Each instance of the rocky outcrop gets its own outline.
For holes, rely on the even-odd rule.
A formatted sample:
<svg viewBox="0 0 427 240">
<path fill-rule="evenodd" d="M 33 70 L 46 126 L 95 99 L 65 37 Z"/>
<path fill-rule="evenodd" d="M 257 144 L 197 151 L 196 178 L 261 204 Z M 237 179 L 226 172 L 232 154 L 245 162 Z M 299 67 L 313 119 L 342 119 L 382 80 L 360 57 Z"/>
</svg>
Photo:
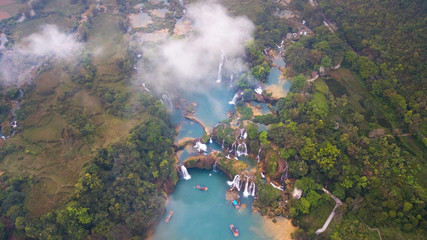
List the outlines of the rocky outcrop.
<svg viewBox="0 0 427 240">
<path fill-rule="evenodd" d="M 191 156 L 184 161 L 183 164 L 186 168 L 193 168 L 208 169 L 208 170 L 213 168 L 213 166 L 216 160 L 216 155 L 212 153 L 208 155 L 203 155 Z"/>
<path fill-rule="evenodd" d="M 243 162 L 238 160 L 225 157 L 221 152 L 215 151 L 207 155 L 202 155 L 192 156 L 187 159 L 182 164 L 187 168 L 212 169 L 216 161 L 217 165 L 217 168 L 223 172 L 231 179 L 236 175 L 240 173 L 244 170 L 248 168 L 247 164 Z"/>
</svg>

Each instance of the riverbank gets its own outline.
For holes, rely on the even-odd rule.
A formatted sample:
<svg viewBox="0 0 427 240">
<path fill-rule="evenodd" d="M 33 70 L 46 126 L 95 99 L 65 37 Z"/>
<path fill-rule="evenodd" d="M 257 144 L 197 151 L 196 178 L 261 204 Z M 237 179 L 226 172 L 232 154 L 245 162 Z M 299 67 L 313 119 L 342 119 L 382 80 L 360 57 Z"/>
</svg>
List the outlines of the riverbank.
<svg viewBox="0 0 427 240">
<path fill-rule="evenodd" d="M 291 220 L 286 218 L 280 217 L 274 218 L 276 219 L 276 223 L 275 223 L 269 218 L 265 216 L 262 220 L 263 227 L 266 233 L 274 240 L 290 240 L 292 239 L 291 234 L 297 230 L 298 228 L 292 225 L 292 224 Z"/>
<path fill-rule="evenodd" d="M 206 134 L 206 135 L 210 136 L 211 130 L 213 130 L 208 127 L 200 120 L 192 114 L 187 113 L 184 117 L 187 119 L 191 120 L 200 124 L 204 130 Z"/>
</svg>

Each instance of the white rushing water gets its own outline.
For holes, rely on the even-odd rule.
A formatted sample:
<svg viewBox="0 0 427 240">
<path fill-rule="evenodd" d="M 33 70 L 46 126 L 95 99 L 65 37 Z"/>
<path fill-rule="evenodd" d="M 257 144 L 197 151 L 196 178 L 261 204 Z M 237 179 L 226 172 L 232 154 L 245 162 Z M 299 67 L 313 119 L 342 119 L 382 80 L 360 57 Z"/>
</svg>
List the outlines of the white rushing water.
<svg viewBox="0 0 427 240">
<path fill-rule="evenodd" d="M 165 94 L 162 95 L 161 103 L 162 102 L 171 112 L 173 109 L 173 104 L 171 99 L 169 95 L 165 93 Z"/>
<path fill-rule="evenodd" d="M 239 96 L 237 93 L 232 97 L 234 98 L 230 101 L 229 102 L 230 105 L 235 105 L 238 97 Z"/>
<path fill-rule="evenodd" d="M 221 58 L 219 63 L 218 76 L 216 82 L 218 83 L 222 82 L 222 70 L 224 62 L 225 56 L 224 51 L 221 51 Z"/>
<path fill-rule="evenodd" d="M 256 158 L 257 162 L 260 162 L 260 153 L 262 149 L 261 147 L 259 150 Z"/>
<path fill-rule="evenodd" d="M 192 179 L 191 178 L 191 176 L 188 172 L 185 166 L 183 165 L 182 164 L 181 169 L 182 177 L 186 180 Z"/>
<path fill-rule="evenodd" d="M 202 143 L 199 141 L 198 141 L 194 147 L 197 151 L 202 152 L 202 151 L 205 152 L 207 151 L 207 145 Z"/>
<path fill-rule="evenodd" d="M 252 182 L 250 188 L 250 195 L 254 197 L 255 197 L 256 191 L 256 187 L 255 182 Z"/>
<path fill-rule="evenodd" d="M 241 178 L 240 175 L 235 175 L 234 179 L 232 180 L 234 181 L 227 181 L 227 184 L 231 186 L 230 189 L 233 190 L 231 189 L 236 188 L 238 192 L 239 190 L 240 192 L 240 187 L 241 181 L 240 183 Z"/>
<path fill-rule="evenodd" d="M 237 148 L 236 152 L 238 157 L 243 156 L 248 156 L 247 149 L 247 147 L 245 143 L 243 142 L 244 143 L 240 143 Z"/>
<path fill-rule="evenodd" d="M 284 191 L 282 187 L 278 186 L 271 182 L 269 183 L 275 188 L 281 191 Z"/>
<path fill-rule="evenodd" d="M 243 191 L 243 196 L 247 198 L 250 194 L 248 189 L 249 185 L 249 178 L 247 175 L 246 179 L 244 193 Z"/>
<path fill-rule="evenodd" d="M 227 183 L 232 191 L 234 188 L 238 191 L 241 191 L 244 183 L 243 194 L 243 196 L 246 198 L 250 196 L 252 196 L 254 197 L 256 193 L 256 187 L 255 182 L 251 182 L 249 176 L 246 176 L 246 180 L 241 179 L 245 176 L 235 175 L 233 181 L 227 181 Z"/>
</svg>

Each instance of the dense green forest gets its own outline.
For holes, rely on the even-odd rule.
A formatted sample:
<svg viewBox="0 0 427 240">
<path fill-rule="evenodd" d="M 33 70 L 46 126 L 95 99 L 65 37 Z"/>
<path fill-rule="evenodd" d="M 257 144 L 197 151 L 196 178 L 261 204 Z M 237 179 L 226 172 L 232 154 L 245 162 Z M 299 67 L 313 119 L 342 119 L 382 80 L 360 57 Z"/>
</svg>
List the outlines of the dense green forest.
<svg viewBox="0 0 427 240">
<path fill-rule="evenodd" d="M 137 236 L 144 237 L 148 230 L 157 220 L 159 215 L 163 212 L 166 195 L 165 190 L 170 189 L 177 180 L 177 174 L 175 170 L 172 145 L 173 141 L 173 128 L 162 120 L 153 116 L 152 118 L 132 129 L 130 135 L 125 143 L 115 144 L 106 149 L 100 149 L 92 162 L 87 165 L 76 186 L 76 190 L 65 208 L 50 212 L 41 218 L 32 220 L 25 224 L 25 233 L 30 238 L 53 239 L 61 239 L 61 236 L 66 236 L 72 239 L 86 239 L 89 235 L 94 238 L 118 239 L 122 238 L 131 239 Z M 149 98 L 149 105 L 156 101 Z"/>
<path fill-rule="evenodd" d="M 383 239 L 421 239 L 425 237 L 427 211 L 425 203 L 427 199 L 425 175 L 426 164 L 425 160 L 427 127 L 426 108 L 426 29 L 425 18 L 427 4 L 423 1 L 325 1 L 291 1 L 291 7 L 301 13 L 300 23 L 304 19 L 313 32 L 313 36 L 302 36 L 287 47 L 283 56 L 292 67 L 286 71 L 293 76 L 290 94 L 276 102 L 277 114 L 255 116 L 254 121 L 271 126 L 267 133 L 263 132 L 259 135 L 249 133 L 249 148 L 255 155 L 260 146 L 272 145 L 279 148 L 280 157 L 287 160 L 291 179 L 297 180 L 293 184 L 304 191 L 301 199 L 292 201 L 291 206 L 286 212 L 300 228 L 293 236 L 298 239 L 379 239 L 378 234 L 369 228 L 378 228 Z M 237 13 L 251 12 L 250 18 L 258 25 L 255 42 L 248 46 L 248 60 L 251 64 L 251 74 L 263 82 L 268 74 L 259 70 L 267 68 L 268 60 L 261 50 L 280 44 L 278 40 L 263 41 L 263 30 L 268 30 L 267 26 L 276 26 L 269 18 L 274 18 L 273 11 L 279 5 L 250 3 L 244 6 L 236 6 L 232 0 L 229 4 Z M 336 221 L 331 224 L 326 232 L 320 235 L 313 233 L 324 223 L 317 219 L 327 215 L 333 206 L 330 197 L 320 191 L 323 185 L 345 203 L 337 209 Z M 276 207 L 274 189 L 264 190 L 260 188 L 261 206 Z M 264 169 L 274 179 L 279 180 L 277 157 L 269 160 Z M 326 68 L 326 74 L 311 83 L 306 82 L 312 71 L 319 71 L 320 66 Z M 249 91 L 255 84 L 243 77 L 238 86 Z M 296 31 L 294 22 L 289 21 L 283 24 L 289 26 L 281 35 Z M 240 107 L 241 116 L 245 119 L 244 103 Z M 220 131 L 220 137 L 227 134 L 225 129 Z M 338 64 L 342 67 L 336 70 L 330 69 Z"/>
<path fill-rule="evenodd" d="M 292 6 L 301 12 L 309 27 L 314 30 L 314 36 L 303 37 L 286 49 L 284 57 L 291 64 L 294 72 L 308 74 L 322 66 L 327 69 L 341 63 L 341 69 L 328 71 L 325 75 L 309 85 L 304 76 L 295 76 L 292 81 L 291 92 L 276 104 L 280 123 L 272 125 L 268 132 L 268 140 L 280 148 L 289 165 L 290 174 L 296 179 L 295 186 L 304 191 L 302 198 L 293 202 L 289 214 L 301 228 L 293 236 L 298 239 L 316 238 L 314 226 L 317 218 L 331 208 L 328 200 L 320 196 L 321 186 L 325 186 L 345 203 L 337 209 L 339 222 L 330 226 L 330 230 L 317 237 L 336 239 L 378 239 L 376 232 L 370 231 L 367 226 L 379 228 L 383 239 L 421 239 L 425 237 L 427 211 L 425 203 L 427 199 L 425 175 L 426 127 L 426 49 L 426 32 L 425 15 L 427 6 L 424 1 L 319 1 L 319 6 L 313 6 L 307 1 L 292 1 Z M 254 119 L 269 124 L 274 122 L 274 116 L 263 116 Z M 333 32 L 323 24 L 324 20 L 335 23 L 338 29 Z"/>
</svg>

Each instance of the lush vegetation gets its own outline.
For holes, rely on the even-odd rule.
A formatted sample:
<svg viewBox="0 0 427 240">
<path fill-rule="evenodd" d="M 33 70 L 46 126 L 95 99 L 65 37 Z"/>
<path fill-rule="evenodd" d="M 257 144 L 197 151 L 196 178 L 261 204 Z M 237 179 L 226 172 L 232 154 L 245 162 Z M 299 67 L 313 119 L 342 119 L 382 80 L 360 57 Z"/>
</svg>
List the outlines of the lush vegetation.
<svg viewBox="0 0 427 240">
<path fill-rule="evenodd" d="M 135 236 L 144 237 L 149 229 L 163 212 L 166 195 L 164 191 L 170 188 L 178 178 L 175 170 L 172 145 L 173 141 L 173 129 L 171 125 L 158 118 L 154 117 L 138 125 L 131 132 L 126 142 L 115 144 L 106 149 L 100 149 L 92 162 L 88 163 L 76 185 L 76 189 L 73 195 L 65 207 L 48 213 L 40 218 L 25 220 L 25 234 L 31 238 L 61 238 L 61 236 L 67 236 L 73 239 L 86 239 L 88 235 L 97 238 L 113 239 L 123 237 L 129 239 Z"/>
<path fill-rule="evenodd" d="M 15 22 L 19 17 L 1 21 L 2 31 L 8 35 L 8 48 L 17 40 L 33 32 L 43 23 L 55 23 L 62 29 L 77 34 L 79 41 L 86 41 L 87 50 L 78 56 L 75 64 L 59 61 L 42 68 L 32 83 L 18 87 L 0 87 L 0 117 L 3 133 L 7 136 L 13 132 L 17 134 L 0 145 L 0 159 L 1 175 L 0 208 L 1 213 L 0 238 L 39 239 L 86 239 L 90 237 L 96 239 L 140 239 L 145 237 L 148 230 L 162 213 L 167 192 L 171 191 L 177 179 L 173 145 L 174 129 L 169 120 L 169 114 L 163 104 L 151 95 L 129 86 L 134 69 L 135 54 L 129 50 L 121 28 L 125 27 L 125 15 L 111 13 L 117 6 L 114 1 L 107 1 L 101 9 L 89 8 L 88 1 L 35 1 L 36 16 L 19 24 Z M 12 128 L 12 118 L 18 119 L 18 128 Z M 96 51 L 101 44 L 109 51 Z M 88 21 L 81 21 L 84 13 Z M 19 102 L 20 108 L 15 108 Z"/>
<path fill-rule="evenodd" d="M 319 1 L 319 7 L 313 7 L 307 2 L 293 1 L 293 7 L 302 12 L 308 26 L 314 30 L 314 36 L 302 37 L 286 49 L 285 57 L 295 72 L 310 75 L 313 70 L 317 72 L 322 65 L 326 70 L 326 76 L 320 78 L 312 84 L 307 84 L 305 77 L 300 75 L 293 78 L 290 93 L 276 103 L 280 123 L 273 123 L 274 115 L 256 116 L 255 121 L 272 124 L 267 134 L 269 141 L 280 149 L 280 155 L 287 161 L 291 178 L 297 179 L 295 186 L 303 190 L 302 198 L 293 201 L 287 212 L 303 230 L 296 232 L 295 237 L 299 239 L 315 238 L 315 232 L 324 222 L 314 222 L 320 212 L 331 210 L 331 198 L 320 191 L 320 185 L 325 186 L 345 203 L 338 209 L 341 221 L 333 223 L 322 237 L 336 239 L 370 239 L 378 237 L 368 227 L 378 227 L 383 237 L 388 239 L 419 238 L 425 237 L 426 219 L 425 203 L 427 199 L 426 183 L 423 177 L 426 129 L 425 94 L 425 68 L 420 57 L 425 54 L 425 42 L 421 33 L 426 31 L 422 15 L 426 9 L 421 0 L 404 3 L 396 1 L 381 2 L 345 1 Z M 338 31 L 334 33 L 323 24 L 324 16 L 338 25 Z M 280 176 L 271 169 L 271 157 L 264 169 L 279 181 Z M 329 70 L 333 65 L 340 64 L 347 69 Z M 360 229 L 359 234 L 349 228 L 352 223 Z"/>
<path fill-rule="evenodd" d="M 377 227 L 385 239 L 422 239 L 425 235 L 427 213 L 424 206 L 427 200 L 425 174 L 426 164 L 424 158 L 426 151 L 426 67 L 424 63 L 426 52 L 426 27 L 424 17 L 427 7 L 423 1 L 333 1 L 323 0 L 316 6 L 312 6 L 309 1 L 292 1 L 290 5 L 293 9 L 301 12 L 302 18 L 295 21 L 306 20 L 306 25 L 314 32 L 312 36 L 300 36 L 285 49 L 284 58 L 291 67 L 287 73 L 294 74 L 290 93 L 276 103 L 277 113 L 254 117 L 253 121 L 270 125 L 268 132 L 254 133 L 248 139 L 249 150 L 254 154 L 263 146 L 261 168 L 274 180 L 280 182 L 279 166 L 274 163 L 286 160 L 289 168 L 289 178 L 297 180 L 288 183 L 303 190 L 303 196 L 297 200 L 291 200 L 283 215 L 293 216 L 294 222 L 303 229 L 293 236 L 298 239 L 326 238 L 337 239 L 377 239 L 378 233 L 369 229 Z M 249 1 L 238 7 L 233 0 L 228 5 L 240 14 L 247 11 L 258 27 L 255 41 L 247 46 L 252 77 L 263 80 L 267 77 L 268 60 L 262 50 L 276 46 L 263 39 L 262 29 L 275 21 L 264 18 L 265 22 L 257 22 L 259 11 L 269 9 L 268 3 Z M 273 193 L 260 182 L 260 201 L 256 203 L 263 213 L 280 211 L 280 197 L 271 197 Z M 332 193 L 343 201 L 343 205 L 337 209 L 337 216 L 325 233 L 318 236 L 313 233 L 323 225 L 334 204 L 330 197 L 321 191 L 321 186 L 326 186 Z M 311 84 L 306 82 L 313 71 L 318 71 L 322 66 L 325 74 Z M 243 76 L 238 86 L 242 89 L 253 88 L 254 84 L 249 77 Z M 271 147 L 279 149 L 280 159 L 271 154 Z M 338 70 L 331 69 L 340 65 Z"/>
</svg>

